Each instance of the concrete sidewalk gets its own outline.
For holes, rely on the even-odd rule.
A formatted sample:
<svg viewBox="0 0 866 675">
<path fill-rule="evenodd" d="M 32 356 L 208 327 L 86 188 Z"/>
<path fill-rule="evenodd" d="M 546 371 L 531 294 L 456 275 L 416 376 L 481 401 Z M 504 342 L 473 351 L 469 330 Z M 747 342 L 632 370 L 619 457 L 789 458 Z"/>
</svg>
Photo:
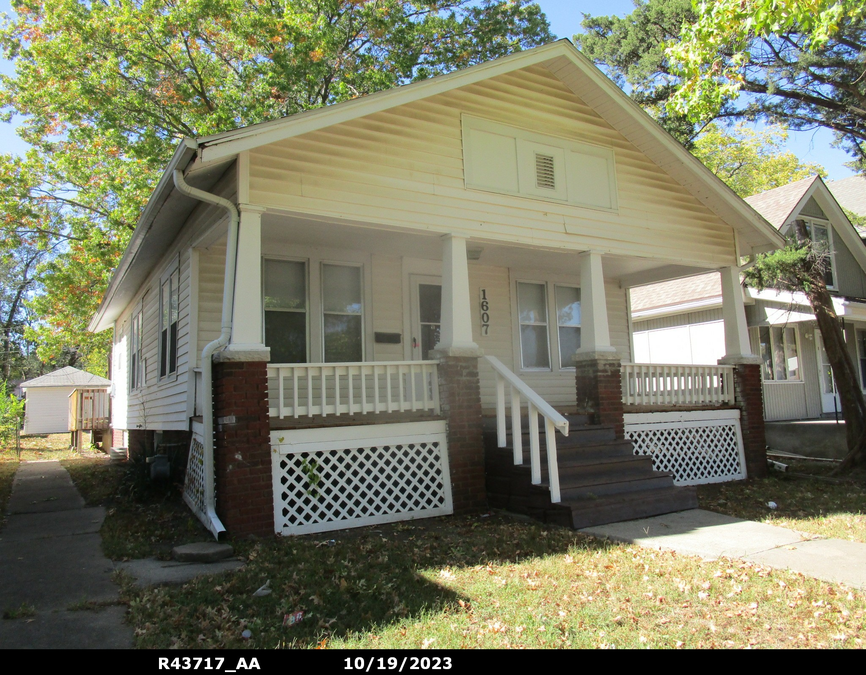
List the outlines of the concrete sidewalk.
<svg viewBox="0 0 866 675">
<path fill-rule="evenodd" d="M 118 600 L 118 587 L 110 580 L 115 565 L 102 554 L 99 530 L 105 516 L 103 507 L 86 508 L 67 471 L 57 461 L 21 463 L 16 474 L 5 527 L 0 531 L 0 614 L 32 608 L 17 619 L 0 619 L 0 648 L 132 648 L 132 629 L 123 622 L 126 607 L 110 604 Z M 105 604 L 97 610 L 71 611 L 70 607 L 89 601 Z"/>
<path fill-rule="evenodd" d="M 842 583 L 850 587 L 866 590 L 866 544 L 833 539 L 818 539 L 783 528 L 739 519 L 698 509 L 655 517 L 589 528 L 581 531 L 598 537 L 713 559 L 721 557 L 737 558 L 777 568 L 784 568 L 826 581 Z"/>
</svg>

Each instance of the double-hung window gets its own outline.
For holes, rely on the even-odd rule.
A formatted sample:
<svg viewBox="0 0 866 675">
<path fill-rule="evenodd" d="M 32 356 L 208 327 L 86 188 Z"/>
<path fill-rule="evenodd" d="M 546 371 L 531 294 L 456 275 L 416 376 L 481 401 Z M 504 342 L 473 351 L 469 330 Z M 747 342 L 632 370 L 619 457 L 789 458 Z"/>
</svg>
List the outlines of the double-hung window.
<svg viewBox="0 0 866 675">
<path fill-rule="evenodd" d="M 803 219 L 805 224 L 807 235 L 812 242 L 814 249 L 826 254 L 825 262 L 824 279 L 827 288 L 831 290 L 836 290 L 834 267 L 834 246 L 832 230 L 828 223 L 809 219 Z M 791 224 L 787 234 L 790 241 L 796 241 L 796 237 L 793 224 Z"/>
<path fill-rule="evenodd" d="M 129 361 L 129 378 L 130 390 L 136 390 L 144 385 L 144 369 L 142 357 L 142 313 L 140 308 L 136 310 L 131 320 L 129 344 L 130 344 Z"/>
<path fill-rule="evenodd" d="M 517 287 L 522 369 L 550 369 L 546 284 L 536 283 L 518 282 Z"/>
<path fill-rule="evenodd" d="M 824 279 L 826 286 L 830 289 L 835 289 L 835 281 L 833 265 L 834 261 L 831 230 L 827 224 L 806 220 L 806 226 L 807 232 L 815 247 L 822 252 L 826 254 L 826 264 L 824 274 Z"/>
<path fill-rule="evenodd" d="M 172 271 L 164 276 L 160 285 L 160 320 L 159 343 L 159 378 L 165 378 L 177 372 L 177 354 L 179 307 L 179 272 L 176 266 Z"/>
<path fill-rule="evenodd" d="M 324 362 L 359 362 L 363 360 L 363 308 L 360 266 L 354 266 L 322 263 L 323 344 Z"/>
<path fill-rule="evenodd" d="M 581 314 L 580 301 L 581 297 L 579 288 L 556 285 L 555 291 L 558 331 L 560 362 L 560 368 L 573 367 L 573 358 L 580 346 L 581 335 L 580 330 Z"/>
<path fill-rule="evenodd" d="M 313 260 L 298 261 L 266 259 L 264 265 L 265 342 L 271 350 L 271 363 L 339 362 L 359 362 L 364 360 L 364 307 L 363 266 Z"/>
<path fill-rule="evenodd" d="M 307 319 L 308 313 L 307 266 L 305 262 L 267 259 L 264 262 L 264 274 L 265 340 L 271 351 L 271 362 L 276 363 L 307 363 L 308 351 L 307 344 L 308 328 Z"/>
<path fill-rule="evenodd" d="M 799 350 L 797 339 L 797 332 L 795 327 L 765 326 L 758 329 L 760 349 L 762 361 L 762 373 L 764 380 L 773 381 L 801 381 Z"/>
<path fill-rule="evenodd" d="M 575 287 L 533 282 L 517 282 L 517 291 L 521 368 L 525 370 L 540 369 L 551 369 L 551 353 L 557 354 L 560 369 L 573 367 L 572 359 L 580 344 L 580 289 Z M 549 330 L 549 317 L 555 315 L 556 331 Z"/>
</svg>

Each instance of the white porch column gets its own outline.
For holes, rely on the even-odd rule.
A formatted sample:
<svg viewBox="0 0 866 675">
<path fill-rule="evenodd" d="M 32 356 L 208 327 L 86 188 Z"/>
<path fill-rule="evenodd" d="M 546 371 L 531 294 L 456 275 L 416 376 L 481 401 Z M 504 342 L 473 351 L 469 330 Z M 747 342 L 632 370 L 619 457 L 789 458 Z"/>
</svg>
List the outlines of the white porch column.
<svg viewBox="0 0 866 675">
<path fill-rule="evenodd" d="M 758 361 L 752 353 L 749 338 L 744 306 L 742 288 L 740 282 L 740 269 L 736 266 L 720 269 L 722 295 L 726 353 L 719 363 L 738 363 Z"/>
<path fill-rule="evenodd" d="M 615 353 L 616 349 L 610 344 L 610 339 L 601 254 L 591 251 L 581 254 L 581 329 L 580 333 L 581 345 L 577 354 L 589 354 L 602 352 Z"/>
<path fill-rule="evenodd" d="M 226 351 L 239 352 L 260 352 L 267 351 L 263 339 L 263 308 L 261 216 L 265 209 L 247 204 L 239 204 L 240 217 L 236 277 L 234 281 L 233 323 L 231 341 Z"/>
<path fill-rule="evenodd" d="M 480 356 L 479 346 L 473 341 L 470 304 L 470 296 L 466 247 L 466 237 L 445 234 L 442 238 L 443 248 L 442 259 L 442 295 L 440 340 L 434 349 L 444 356 Z"/>
</svg>

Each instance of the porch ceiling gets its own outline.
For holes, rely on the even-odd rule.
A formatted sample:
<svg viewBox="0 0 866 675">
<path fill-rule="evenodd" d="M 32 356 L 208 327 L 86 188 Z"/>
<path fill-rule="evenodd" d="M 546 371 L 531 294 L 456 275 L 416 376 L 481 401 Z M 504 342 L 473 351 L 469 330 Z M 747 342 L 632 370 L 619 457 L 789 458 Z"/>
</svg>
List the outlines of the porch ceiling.
<svg viewBox="0 0 866 675">
<path fill-rule="evenodd" d="M 371 226 L 358 223 L 347 223 L 268 213 L 262 216 L 262 249 L 265 255 L 292 255 L 292 248 L 298 246 L 359 251 L 390 256 L 434 260 L 441 260 L 442 252 L 439 233 L 423 234 L 416 230 L 412 231 Z M 484 265 L 513 268 L 523 271 L 537 270 L 546 274 L 579 275 L 582 252 L 578 251 L 514 245 L 473 237 L 468 240 L 467 245 L 471 260 Z M 619 280 L 623 287 L 694 275 L 708 270 L 675 261 L 649 258 L 603 255 L 604 278 Z"/>
</svg>

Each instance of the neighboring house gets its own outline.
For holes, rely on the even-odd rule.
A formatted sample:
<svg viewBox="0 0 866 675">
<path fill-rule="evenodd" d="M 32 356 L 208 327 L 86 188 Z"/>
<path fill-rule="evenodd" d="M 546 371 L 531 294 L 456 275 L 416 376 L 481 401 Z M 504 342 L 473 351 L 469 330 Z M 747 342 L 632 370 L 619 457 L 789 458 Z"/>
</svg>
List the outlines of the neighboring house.
<svg viewBox="0 0 866 675">
<path fill-rule="evenodd" d="M 189 443 L 186 500 L 212 531 L 301 533 L 498 506 L 573 525 L 681 509 L 695 504 L 693 492 L 652 471 L 646 453 L 665 444 L 649 440 L 665 435 L 673 452 L 707 452 L 689 440 L 705 434 L 725 437 L 725 461 L 679 483 L 719 479 L 765 469 L 757 359 L 749 352 L 737 267 L 738 257 L 779 247 L 784 241 L 774 229 L 666 133 L 566 40 L 449 74 L 275 121 L 181 143 L 162 175 L 90 328 L 113 329 L 114 443 L 139 453 L 155 433 L 166 443 Z M 676 385 L 635 373 L 630 342 L 626 289 L 634 285 L 721 268 L 727 281 L 728 365 L 696 371 Z M 482 412 L 491 417 L 486 479 Z M 653 418 L 650 394 L 659 396 L 667 412 Z M 700 433 L 680 437 L 684 419 Z M 642 457 L 635 457 L 625 435 L 634 440 Z"/>
<path fill-rule="evenodd" d="M 70 425 L 70 399 L 75 391 L 102 392 L 102 398 L 108 403 L 105 394 L 111 386 L 111 381 L 70 366 L 24 382 L 20 386 L 26 396 L 25 419 L 22 434 L 44 434 L 68 432 L 73 430 Z"/>
<path fill-rule="evenodd" d="M 862 218 L 866 218 L 866 176 L 855 175 L 847 178 L 828 182 L 827 186 L 841 207 Z M 866 238 L 866 228 L 857 227 L 861 239 Z"/>
<path fill-rule="evenodd" d="M 839 405 L 828 361 L 813 313 L 804 294 L 745 288 L 745 301 L 752 350 L 761 356 L 765 417 L 767 421 L 815 418 L 838 411 Z M 794 220 L 803 219 L 811 235 L 827 245 L 831 255 L 826 281 L 842 324 L 852 359 L 858 366 L 861 386 L 866 390 L 866 248 L 821 177 L 815 176 L 747 198 L 747 202 L 786 236 Z M 719 275 L 710 274 L 632 289 L 630 298 L 635 357 L 655 363 L 714 363 L 725 354 Z"/>
</svg>

